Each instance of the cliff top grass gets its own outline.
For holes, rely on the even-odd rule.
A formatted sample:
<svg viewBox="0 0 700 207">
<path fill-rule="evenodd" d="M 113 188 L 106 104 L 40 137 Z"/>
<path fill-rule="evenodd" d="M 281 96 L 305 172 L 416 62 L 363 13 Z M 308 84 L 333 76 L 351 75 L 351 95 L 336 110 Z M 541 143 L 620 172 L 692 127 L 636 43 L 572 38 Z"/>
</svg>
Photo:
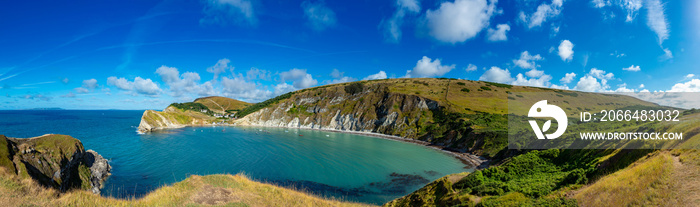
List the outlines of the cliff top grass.
<svg viewBox="0 0 700 207">
<path fill-rule="evenodd" d="M 15 167 L 13 163 L 10 159 L 10 152 L 8 147 L 10 147 L 10 144 L 7 139 L 4 135 L 0 135 L 0 167 L 4 167 L 12 172 L 15 172 Z"/>
<path fill-rule="evenodd" d="M 211 96 L 207 97 L 198 98 L 193 101 L 195 103 L 199 103 L 204 105 L 210 109 L 221 113 L 229 111 L 238 111 L 253 104 L 234 99 L 218 96 Z"/>
<path fill-rule="evenodd" d="M 210 205 L 225 206 L 369 206 L 363 204 L 344 202 L 334 199 L 324 198 L 277 186 L 253 181 L 242 175 L 216 175 L 200 176 L 194 175 L 182 181 L 169 186 L 164 186 L 138 199 L 122 199 L 108 198 L 93 194 L 87 191 L 77 190 L 61 194 L 52 189 L 46 189 L 29 179 L 23 179 L 9 172 L 4 168 L 0 168 L 0 206 L 206 206 Z"/>
<path fill-rule="evenodd" d="M 385 86 L 388 92 L 417 96 L 436 101 L 442 106 L 446 107 L 450 112 L 471 114 L 477 112 L 482 112 L 496 114 L 508 114 L 509 100 L 516 100 L 523 103 L 546 99 L 552 104 L 556 104 L 563 108 L 597 111 L 604 109 L 614 109 L 639 105 L 648 106 L 657 106 L 651 103 L 627 96 L 574 91 L 513 85 L 479 81 L 439 78 L 401 78 L 397 79 L 389 79 L 361 81 L 326 85 L 294 91 L 251 106 L 244 109 L 240 117 L 296 96 L 311 96 L 330 95 L 334 93 L 325 93 L 321 91 L 334 92 L 344 91 L 352 96 L 356 91 L 348 92 L 347 88 L 359 83 L 364 86 L 364 90 L 377 89 L 376 85 Z M 530 105 L 515 105 L 510 106 L 517 108 L 529 108 Z M 579 114 L 571 114 L 575 118 Z M 549 92 L 547 93 L 535 93 L 537 92 Z"/>
</svg>

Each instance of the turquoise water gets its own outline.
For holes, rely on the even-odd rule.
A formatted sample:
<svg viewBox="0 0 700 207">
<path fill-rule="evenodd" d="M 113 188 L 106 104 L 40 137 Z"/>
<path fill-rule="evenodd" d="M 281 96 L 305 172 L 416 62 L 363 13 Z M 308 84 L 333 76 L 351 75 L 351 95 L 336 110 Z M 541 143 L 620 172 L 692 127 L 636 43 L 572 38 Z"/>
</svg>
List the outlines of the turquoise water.
<svg viewBox="0 0 700 207">
<path fill-rule="evenodd" d="M 140 197 L 158 187 L 180 181 L 194 174 L 201 175 L 225 173 L 234 174 L 243 173 L 252 179 L 305 190 L 324 196 L 340 198 L 351 201 L 380 204 L 416 190 L 431 181 L 448 174 L 472 170 L 453 157 L 437 150 L 414 144 L 356 135 L 308 130 L 273 128 L 239 127 L 190 127 L 140 135 L 135 132 L 143 111 L 0 111 L 0 134 L 12 137 L 33 137 L 49 133 L 70 135 L 81 140 L 87 149 L 93 149 L 109 160 L 114 169 L 103 190 L 103 195 L 117 197 Z"/>
</svg>

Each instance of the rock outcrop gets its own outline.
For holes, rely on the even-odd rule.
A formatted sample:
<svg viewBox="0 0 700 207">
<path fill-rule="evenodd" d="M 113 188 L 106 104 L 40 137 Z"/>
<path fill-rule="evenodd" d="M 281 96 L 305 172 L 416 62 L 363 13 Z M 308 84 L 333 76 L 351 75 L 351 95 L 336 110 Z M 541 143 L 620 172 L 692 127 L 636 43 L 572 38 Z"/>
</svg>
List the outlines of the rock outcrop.
<svg viewBox="0 0 700 207">
<path fill-rule="evenodd" d="M 338 90 L 326 90 L 324 95 L 319 96 L 309 93 L 301 93 L 288 100 L 271 107 L 264 108 L 239 119 L 235 123 L 242 125 L 248 125 L 272 127 L 290 127 L 299 128 L 372 132 L 411 138 L 416 138 L 420 134 L 416 129 L 431 118 L 431 111 L 440 109 L 438 102 L 424 97 L 381 91 L 381 88 L 374 89 L 369 88 L 363 92 L 352 95 Z"/>
<path fill-rule="evenodd" d="M 138 129 L 139 132 L 150 132 L 162 129 L 166 129 L 181 128 L 186 126 L 203 125 L 210 124 L 214 122 L 215 118 L 210 116 L 205 115 L 197 112 L 189 111 L 183 111 L 170 106 L 161 112 L 152 110 L 146 110 L 142 116 Z"/>
<path fill-rule="evenodd" d="M 81 189 L 88 190 L 96 194 L 99 194 L 104 181 L 110 176 L 111 167 L 107 161 L 100 155 L 96 152 L 91 150 L 85 151 L 82 143 L 78 140 L 66 135 L 57 135 L 49 134 L 38 137 L 30 138 L 10 138 L 0 135 L 0 145 L 4 145 L 0 150 L 0 155 L 5 155 L 0 158 L 0 166 L 4 167 L 8 169 L 21 177 L 27 177 L 37 181 L 41 185 L 57 189 L 63 192 L 72 189 Z"/>
</svg>

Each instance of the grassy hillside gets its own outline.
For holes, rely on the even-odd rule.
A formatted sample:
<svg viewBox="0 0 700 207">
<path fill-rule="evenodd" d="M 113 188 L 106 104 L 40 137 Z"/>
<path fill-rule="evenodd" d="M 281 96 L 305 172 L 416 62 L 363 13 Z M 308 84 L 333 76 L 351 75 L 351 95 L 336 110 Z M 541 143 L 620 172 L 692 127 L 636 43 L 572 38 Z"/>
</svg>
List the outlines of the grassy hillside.
<svg viewBox="0 0 700 207">
<path fill-rule="evenodd" d="M 427 78 L 411 78 L 362 81 L 321 86 L 288 93 L 243 109 L 239 115 L 243 119 L 238 123 L 251 124 L 268 124 L 272 122 L 277 126 L 300 126 L 348 130 L 369 131 L 425 141 L 452 151 L 468 152 L 489 157 L 495 157 L 506 148 L 508 124 L 507 115 L 509 107 L 516 109 L 529 109 L 530 105 L 523 105 L 529 101 L 545 99 L 566 109 L 577 109 L 591 111 L 640 106 L 657 106 L 654 104 L 625 96 L 508 85 L 479 81 Z M 576 119 L 577 114 L 570 114 L 572 119 Z M 509 105 L 509 100 L 516 100 Z"/>
<path fill-rule="evenodd" d="M 209 108 L 209 109 L 218 113 L 233 112 L 240 110 L 253 104 L 249 103 L 229 98 L 225 97 L 215 96 L 206 97 L 198 98 L 193 101 L 195 103 L 200 103 L 204 105 Z"/>
<path fill-rule="evenodd" d="M 6 168 L 0 166 L 0 206 L 207 206 L 211 205 L 224 206 L 369 206 L 362 204 L 343 202 L 337 200 L 317 197 L 293 190 L 253 181 L 242 175 L 225 175 L 191 176 L 183 181 L 167 186 L 162 187 L 139 199 L 117 199 L 104 197 L 80 190 L 59 194 L 56 190 L 43 188 L 30 179 L 25 179 L 8 172 Z"/>
<path fill-rule="evenodd" d="M 700 176 L 700 152 L 696 150 L 700 139 L 700 113 L 686 113 L 682 118 L 680 123 L 675 123 L 672 128 L 668 123 L 658 123 L 642 126 L 647 129 L 660 130 L 677 129 L 684 133 L 685 139 L 667 143 L 683 149 L 667 150 L 633 149 L 618 150 L 584 149 L 572 149 L 566 150 L 552 149 L 540 151 L 534 150 L 509 158 L 494 166 L 468 174 L 450 175 L 436 181 L 415 192 L 385 204 L 387 206 L 449 206 L 453 205 L 472 206 L 648 206 L 666 205 L 671 206 L 696 205 L 700 204 Z"/>
</svg>

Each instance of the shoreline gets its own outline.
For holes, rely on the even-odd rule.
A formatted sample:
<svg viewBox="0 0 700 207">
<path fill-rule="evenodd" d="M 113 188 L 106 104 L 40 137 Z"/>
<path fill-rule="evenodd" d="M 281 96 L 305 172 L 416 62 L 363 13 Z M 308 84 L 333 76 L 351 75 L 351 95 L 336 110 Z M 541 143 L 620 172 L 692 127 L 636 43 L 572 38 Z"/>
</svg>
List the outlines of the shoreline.
<svg viewBox="0 0 700 207">
<path fill-rule="evenodd" d="M 354 131 L 347 130 L 306 128 L 298 127 L 274 126 L 247 125 L 235 124 L 198 124 L 196 125 L 185 125 L 175 128 L 160 128 L 156 130 L 184 128 L 185 127 L 201 127 L 220 126 L 257 127 L 274 128 L 297 129 L 303 129 L 319 131 L 342 133 L 365 136 L 402 142 L 415 144 L 435 149 L 448 154 L 456 158 L 466 165 L 472 167 L 476 170 L 480 169 L 484 169 L 490 166 L 489 159 L 469 153 L 458 152 L 424 141 L 411 139 L 398 136 L 382 134 L 374 132 Z"/>
<path fill-rule="evenodd" d="M 434 145 L 428 142 L 420 140 L 416 140 L 392 135 L 388 135 L 374 132 L 354 131 L 347 130 L 327 129 L 321 129 L 307 128 L 295 127 L 273 126 L 242 125 L 229 125 L 232 126 L 237 126 L 260 127 L 281 128 L 292 129 L 303 129 L 319 131 L 342 133 L 365 136 L 402 142 L 415 144 L 435 149 L 448 154 L 458 159 L 464 164 L 472 167 L 476 170 L 481 169 L 486 169 L 489 165 L 489 160 L 480 156 L 475 155 L 468 153 L 456 152 L 440 146 Z"/>
</svg>

